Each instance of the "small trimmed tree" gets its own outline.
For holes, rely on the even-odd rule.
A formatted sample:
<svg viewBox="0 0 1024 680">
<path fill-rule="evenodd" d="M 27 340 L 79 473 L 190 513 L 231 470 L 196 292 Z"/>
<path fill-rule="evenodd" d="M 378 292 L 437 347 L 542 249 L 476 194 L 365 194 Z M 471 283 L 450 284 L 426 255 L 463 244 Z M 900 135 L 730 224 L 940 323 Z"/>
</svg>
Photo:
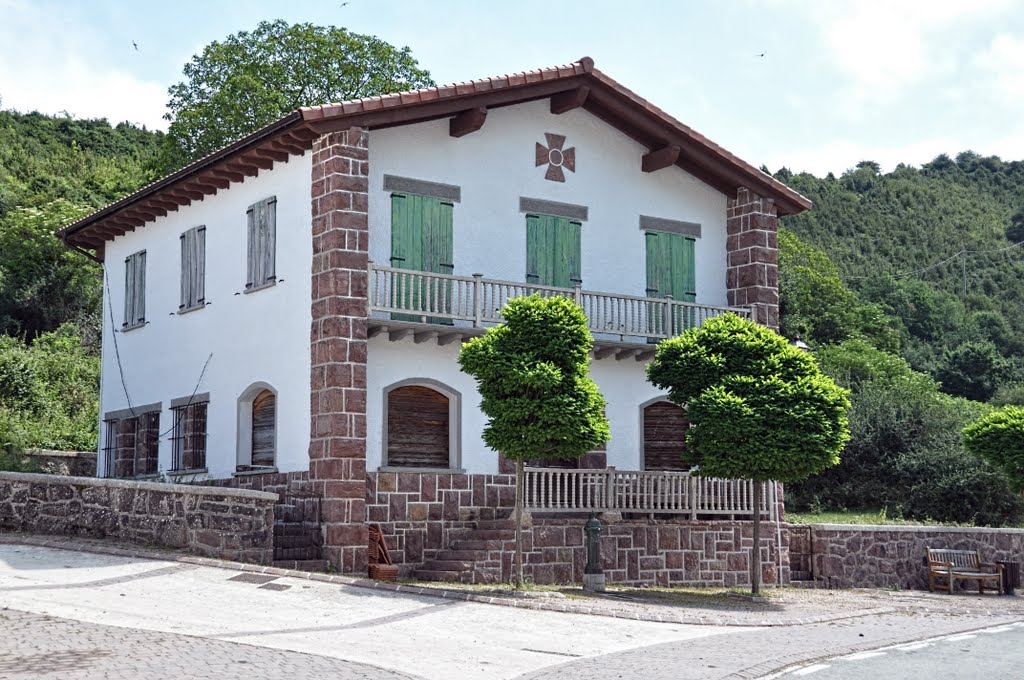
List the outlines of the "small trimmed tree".
<svg viewBox="0 0 1024 680">
<path fill-rule="evenodd" d="M 523 584 L 521 539 L 522 527 L 524 461 L 545 458 L 577 459 L 610 439 L 609 425 L 603 411 L 606 402 L 589 376 L 589 352 L 593 343 L 584 311 L 571 300 L 563 297 L 544 298 L 533 295 L 510 300 L 502 311 L 505 323 L 464 344 L 459 357 L 461 369 L 475 378 L 482 398 L 481 409 L 489 420 L 482 434 L 487 445 L 515 462 L 516 470 L 514 582 L 518 589 Z"/>
<path fill-rule="evenodd" d="M 990 462 L 1004 474 L 1015 491 L 1024 493 L 1024 407 L 1016 406 L 1007 406 L 984 415 L 963 429 L 963 440 L 966 449 Z"/>
<path fill-rule="evenodd" d="M 708 320 L 678 337 L 660 342 L 647 372 L 651 383 L 668 391 L 670 400 L 687 408 L 690 425 L 687 435 L 687 461 L 699 466 L 697 473 L 704 476 L 753 480 L 754 485 L 753 546 L 751 558 L 752 594 L 759 595 L 761 582 L 760 537 L 762 482 L 777 481 L 786 482 L 799 481 L 839 462 L 839 454 L 849 437 L 847 414 L 849 407 L 848 393 L 820 371 L 813 357 L 794 347 L 775 331 L 731 313 Z"/>
</svg>

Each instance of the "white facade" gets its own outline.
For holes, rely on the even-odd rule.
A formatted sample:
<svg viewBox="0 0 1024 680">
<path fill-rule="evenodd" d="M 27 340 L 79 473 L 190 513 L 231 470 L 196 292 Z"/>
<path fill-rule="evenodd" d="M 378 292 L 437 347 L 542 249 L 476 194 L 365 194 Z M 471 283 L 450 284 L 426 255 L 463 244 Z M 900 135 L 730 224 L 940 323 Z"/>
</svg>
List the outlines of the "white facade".
<svg viewBox="0 0 1024 680">
<path fill-rule="evenodd" d="M 245 447 L 238 444 L 248 424 L 238 401 L 252 398 L 258 384 L 277 392 L 276 465 L 281 472 L 307 470 L 310 429 L 311 221 L 311 153 L 306 153 L 153 222 L 108 242 L 105 255 L 110 297 L 105 297 L 101 415 L 133 406 L 162 402 L 160 468 L 171 469 L 171 400 L 209 392 L 206 458 L 209 478 L 229 478 L 245 460 Z M 375 264 L 391 264 L 391 197 L 384 188 L 384 175 L 455 185 L 462 195 L 454 205 L 454 273 L 524 282 L 526 263 L 526 214 L 520 211 L 520 197 L 587 207 L 588 215 L 582 226 L 582 288 L 643 297 L 646 287 L 646 245 L 640 215 L 701 225 L 696 244 L 696 302 L 707 305 L 726 306 L 726 196 L 674 166 L 650 173 L 640 171 L 641 157 L 649 150 L 582 109 L 552 116 L 547 99 L 491 110 L 482 129 L 459 139 L 449 136 L 448 119 L 371 131 L 369 141 L 369 252 Z M 459 395 L 457 468 L 470 473 L 497 473 L 498 455 L 484 445 L 481 435 L 485 422 L 474 380 L 458 369 L 458 344 L 414 343 L 411 338 L 391 343 L 383 334 L 369 340 L 367 354 L 367 471 L 377 470 L 384 460 L 384 397 L 387 387 L 413 378 L 444 385 Z M 624 470 L 641 466 L 641 406 L 662 395 L 646 381 L 643 362 L 607 358 L 592 362 L 592 375 L 607 400 L 612 437 L 607 447 L 607 463 Z M 276 285 L 246 294 L 247 207 L 270 196 L 277 196 Z M 206 308 L 179 315 L 180 234 L 197 225 L 206 225 Z M 122 332 L 125 257 L 146 250 L 146 326 Z M 564 184 L 544 179 L 545 167 L 535 166 L 534 144 L 546 143 L 545 133 L 563 134 L 576 155 L 575 173 L 567 171 Z"/>
<path fill-rule="evenodd" d="M 639 223 L 640 215 L 701 224 L 701 235 L 695 242 L 697 303 L 726 306 L 726 196 L 674 166 L 652 173 L 641 172 L 641 158 L 649 150 L 581 108 L 559 115 L 551 115 L 547 99 L 489 111 L 483 129 L 461 138 L 450 137 L 447 119 L 374 131 L 369 140 L 369 201 L 370 257 L 376 264 L 391 266 L 391 192 L 384 190 L 384 175 L 389 175 L 459 186 L 462 195 L 453 207 L 454 275 L 481 273 L 489 278 L 526 281 L 526 214 L 520 211 L 520 197 L 587 206 L 588 218 L 582 225 L 581 261 L 583 289 L 640 296 L 646 295 L 646 244 Z M 473 379 L 461 372 L 456 362 L 458 347 L 415 343 L 410 339 L 392 342 L 380 335 L 369 343 L 367 375 L 367 470 L 376 470 L 383 460 L 384 390 L 398 381 L 418 378 L 440 382 L 461 394 L 460 468 L 469 473 L 497 473 L 497 454 L 485 446 L 480 435 L 486 422 Z M 609 358 L 592 362 L 591 374 L 606 399 L 612 438 L 607 447 L 607 464 L 622 469 L 638 469 L 641 464 L 641 405 L 663 395 L 646 380 L 644 363 Z M 545 143 L 545 132 L 566 136 L 565 148 L 575 147 L 576 172 L 567 171 L 564 184 L 544 179 L 545 167 L 535 166 L 534 143 Z"/>
<path fill-rule="evenodd" d="M 384 174 L 460 186 L 462 199 L 453 206 L 454 274 L 466 276 L 479 272 L 490 278 L 525 282 L 526 264 L 526 220 L 518 205 L 521 197 L 587 206 L 589 215 L 582 227 L 581 265 L 584 289 L 643 296 L 646 288 L 646 245 L 639 223 L 640 215 L 701 224 L 702 234 L 696 241 L 696 303 L 726 306 L 726 196 L 675 166 L 651 173 L 641 172 L 641 159 L 648 149 L 581 108 L 553 116 L 547 99 L 491 110 L 482 129 L 459 139 L 449 136 L 447 119 L 371 131 L 369 145 L 369 204 L 370 258 L 378 265 L 391 265 L 391 194 L 383 189 Z M 566 136 L 565 148 L 575 147 L 576 172 L 567 172 L 564 184 L 544 179 L 545 167 L 535 167 L 534 143 L 545 143 L 545 132 Z"/>
<path fill-rule="evenodd" d="M 171 400 L 209 392 L 206 461 L 210 478 L 231 477 L 238 462 L 238 401 L 254 383 L 264 383 L 277 392 L 276 463 L 279 471 L 307 470 L 310 422 L 310 383 L 311 271 L 312 249 L 310 183 L 312 153 L 306 153 L 218 192 L 107 243 L 105 253 L 106 291 L 104 295 L 104 325 L 100 414 L 161 401 L 159 458 L 162 471 L 171 469 Z M 269 196 L 277 196 L 276 285 L 246 294 L 247 207 Z M 179 315 L 180 237 L 184 231 L 200 225 L 206 225 L 206 307 Z M 146 326 L 122 332 L 125 257 L 146 250 Z M 101 428 L 101 451 L 107 433 Z M 209 363 L 200 382 L 200 375 L 209 357 Z"/>
<path fill-rule="evenodd" d="M 385 389 L 399 381 L 418 379 L 442 383 L 461 396 L 460 433 L 458 449 L 460 453 L 459 469 L 471 474 L 494 474 L 498 472 L 498 455 L 482 441 L 482 432 L 487 420 L 480 410 L 480 397 L 473 378 L 461 371 L 457 363 L 458 349 L 455 345 L 439 346 L 434 343 L 415 344 L 411 338 L 390 343 L 384 335 L 370 340 L 368 352 L 367 383 L 367 470 L 373 471 L 381 466 L 383 458 L 383 406 Z M 606 449 L 608 465 L 627 470 L 640 468 L 641 405 L 664 394 L 645 380 L 644 365 L 632 359 L 621 361 L 608 358 L 591 362 L 591 376 L 608 402 L 606 412 L 612 435 Z"/>
</svg>

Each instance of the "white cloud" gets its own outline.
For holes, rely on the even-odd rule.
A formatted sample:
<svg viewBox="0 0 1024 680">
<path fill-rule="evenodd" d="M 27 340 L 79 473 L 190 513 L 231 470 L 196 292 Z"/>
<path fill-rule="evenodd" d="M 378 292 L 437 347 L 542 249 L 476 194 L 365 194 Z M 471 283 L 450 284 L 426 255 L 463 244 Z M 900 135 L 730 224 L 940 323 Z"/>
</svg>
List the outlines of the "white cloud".
<svg viewBox="0 0 1024 680">
<path fill-rule="evenodd" d="M 895 99 L 910 86 L 927 80 L 954 74 L 961 66 L 960 50 L 965 48 L 963 26 L 968 23 L 989 19 L 1013 6 L 1008 0 L 932 0 L 928 3 L 891 0 L 874 0 L 852 3 L 817 3 L 807 8 L 809 17 L 820 33 L 824 56 L 837 71 L 842 100 L 851 108 L 850 113 L 855 116 L 872 103 Z"/>
<path fill-rule="evenodd" d="M 987 50 L 976 57 L 974 63 L 979 69 L 990 76 L 991 80 L 987 83 L 1000 99 L 1013 101 L 1017 103 L 1024 102 L 1024 39 L 1008 34 L 999 34 L 993 38 Z"/>
<path fill-rule="evenodd" d="M 890 171 L 900 163 L 917 166 L 930 161 L 943 152 L 953 155 L 963 150 L 953 138 L 939 137 L 899 145 L 883 144 L 865 144 L 847 140 L 836 140 L 808 148 L 798 149 L 772 154 L 766 165 L 773 171 L 784 166 L 795 172 L 807 171 L 821 177 L 832 171 L 837 177 L 848 169 L 854 168 L 859 161 L 868 160 L 879 163 L 884 173 Z"/>
<path fill-rule="evenodd" d="M 141 78 L 125 68 L 111 63 L 107 57 L 107 37 L 95 34 L 75 21 L 71 14 L 53 7 L 44 7 L 19 0 L 0 0 L 0 14 L 5 18 L 0 24 L 0 104 L 5 108 L 54 114 L 64 111 L 78 117 L 105 117 L 116 123 L 126 120 L 153 128 L 165 129 L 167 122 L 162 120 L 166 98 L 166 86 Z M 127 55 L 131 45 L 125 45 Z"/>
</svg>

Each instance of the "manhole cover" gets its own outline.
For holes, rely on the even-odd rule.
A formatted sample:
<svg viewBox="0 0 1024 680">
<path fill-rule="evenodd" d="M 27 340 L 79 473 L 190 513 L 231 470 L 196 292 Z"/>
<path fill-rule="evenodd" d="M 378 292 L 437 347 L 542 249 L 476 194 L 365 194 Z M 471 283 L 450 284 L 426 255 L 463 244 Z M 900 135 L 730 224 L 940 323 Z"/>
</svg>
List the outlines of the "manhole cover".
<svg viewBox="0 0 1024 680">
<path fill-rule="evenodd" d="M 291 588 L 291 586 L 286 584 L 278 583 L 269 583 L 259 586 L 260 589 L 264 589 L 274 591 L 283 591 Z"/>
<path fill-rule="evenodd" d="M 277 577 L 263 574 L 249 573 L 242 573 L 227 579 L 231 581 L 256 584 L 265 584 L 277 579 Z"/>
</svg>

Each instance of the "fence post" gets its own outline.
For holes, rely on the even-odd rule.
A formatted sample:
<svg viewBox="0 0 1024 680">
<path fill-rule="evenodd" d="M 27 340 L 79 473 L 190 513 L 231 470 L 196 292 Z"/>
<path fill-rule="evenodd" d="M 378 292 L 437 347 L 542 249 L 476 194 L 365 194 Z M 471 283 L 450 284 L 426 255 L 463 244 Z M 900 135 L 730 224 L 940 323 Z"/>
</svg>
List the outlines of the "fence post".
<svg viewBox="0 0 1024 680">
<path fill-rule="evenodd" d="M 575 283 L 573 287 L 574 293 L 574 300 L 577 305 L 582 307 L 582 301 L 581 284 Z"/>
<path fill-rule="evenodd" d="M 698 498 L 699 486 L 697 482 L 697 478 L 691 473 L 689 473 L 689 483 L 690 487 L 688 496 L 691 504 L 690 515 L 691 520 L 697 520 Z"/>
<path fill-rule="evenodd" d="M 674 337 L 673 331 L 674 323 L 673 325 L 672 314 L 673 310 L 672 303 L 673 298 L 670 294 L 665 296 L 663 321 L 663 329 L 666 338 L 670 338 Z"/>
<path fill-rule="evenodd" d="M 606 468 L 605 495 L 605 505 L 607 511 L 615 511 L 614 478 L 616 469 L 613 465 Z"/>
<path fill-rule="evenodd" d="M 471 275 L 474 277 L 473 288 L 473 294 L 474 316 L 473 327 L 481 327 L 482 293 L 482 273 L 475 273 Z"/>
<path fill-rule="evenodd" d="M 372 311 L 375 304 L 376 294 L 376 282 L 374 276 L 374 264 L 372 259 L 368 259 L 367 270 L 368 277 L 367 284 L 367 292 L 369 299 L 369 311 Z"/>
</svg>

